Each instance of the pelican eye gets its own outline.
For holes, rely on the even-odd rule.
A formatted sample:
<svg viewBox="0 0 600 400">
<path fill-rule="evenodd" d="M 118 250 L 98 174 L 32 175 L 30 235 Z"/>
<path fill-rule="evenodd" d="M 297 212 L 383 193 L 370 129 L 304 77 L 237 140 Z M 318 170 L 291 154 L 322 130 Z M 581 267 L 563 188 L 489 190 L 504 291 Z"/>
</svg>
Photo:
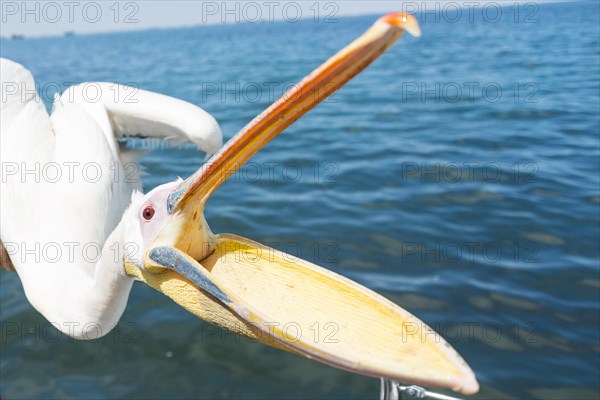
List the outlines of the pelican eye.
<svg viewBox="0 0 600 400">
<path fill-rule="evenodd" d="M 149 205 L 145 207 L 142 213 L 144 219 L 148 221 L 152 219 L 155 213 L 155 210 L 153 206 L 151 205 Z"/>
</svg>

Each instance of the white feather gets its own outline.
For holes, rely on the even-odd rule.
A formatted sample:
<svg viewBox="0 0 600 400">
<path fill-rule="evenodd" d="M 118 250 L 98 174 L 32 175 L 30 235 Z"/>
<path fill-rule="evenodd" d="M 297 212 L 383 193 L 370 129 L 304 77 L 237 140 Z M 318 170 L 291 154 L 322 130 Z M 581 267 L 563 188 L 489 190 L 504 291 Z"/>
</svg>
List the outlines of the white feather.
<svg viewBox="0 0 600 400">
<path fill-rule="evenodd" d="M 128 241 L 142 248 L 136 209 L 143 198 L 140 189 L 139 170 L 124 169 L 125 163 L 136 162 L 143 152 L 135 150 L 125 152 L 116 139 L 126 136 L 140 136 L 161 139 L 173 137 L 182 142 L 192 142 L 207 152 L 215 152 L 222 143 L 221 132 L 215 120 L 199 107 L 174 98 L 141 90 L 135 92 L 128 102 L 114 98 L 116 91 L 125 91 L 126 87 L 108 83 L 89 83 L 71 87 L 55 100 L 51 117 L 35 92 L 33 77 L 24 67 L 9 60 L 0 59 L 2 88 L 0 139 L 3 173 L 0 190 L 1 214 L 0 236 L 5 245 L 12 250 L 11 258 L 22 281 L 27 297 L 34 307 L 66 334 L 85 339 L 106 334 L 116 324 L 124 309 L 133 281 L 124 274 L 122 256 L 132 248 L 125 245 Z M 53 183 L 42 172 L 49 166 L 57 166 L 63 176 Z M 62 250 L 60 256 L 50 260 L 42 250 L 55 244 Z M 83 246 L 95 246 L 102 250 L 99 258 L 85 257 Z M 84 90 L 91 86 L 100 88 L 100 95 L 92 98 Z M 28 255 L 27 250 L 37 246 L 40 250 L 38 259 Z M 99 330 L 84 330 L 88 323 L 99 324 Z M 64 243 L 72 243 L 76 250 L 70 253 Z M 6 171 L 6 166 L 17 168 L 16 173 Z M 25 170 L 35 171 L 39 172 L 22 175 Z"/>
</svg>

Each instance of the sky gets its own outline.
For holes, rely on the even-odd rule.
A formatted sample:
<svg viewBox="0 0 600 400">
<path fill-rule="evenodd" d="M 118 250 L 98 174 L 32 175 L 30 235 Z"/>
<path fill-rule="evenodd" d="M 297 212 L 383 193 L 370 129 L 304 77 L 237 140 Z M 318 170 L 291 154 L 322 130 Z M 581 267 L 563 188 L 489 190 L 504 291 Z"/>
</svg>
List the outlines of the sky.
<svg viewBox="0 0 600 400">
<path fill-rule="evenodd" d="M 465 10 L 485 9 L 492 15 L 499 6 L 513 6 L 518 2 L 520 7 L 525 7 L 532 0 L 439 0 L 435 1 L 419 0 L 401 1 L 397 0 L 371 1 L 346 0 L 342 1 L 312 0 L 281 1 L 275 0 L 241 1 L 177 1 L 155 0 L 118 1 L 114 0 L 94 1 L 61 0 L 57 1 L 22 1 L 0 0 L 0 36 L 7 37 L 18 33 L 27 37 L 36 36 L 62 35 L 67 31 L 73 31 L 78 34 L 189 26 L 205 24 L 270 22 L 284 20 L 290 22 L 308 18 L 321 22 L 332 21 L 341 16 L 368 14 L 379 14 L 392 11 L 427 12 L 435 11 L 452 15 L 459 7 Z"/>
</svg>

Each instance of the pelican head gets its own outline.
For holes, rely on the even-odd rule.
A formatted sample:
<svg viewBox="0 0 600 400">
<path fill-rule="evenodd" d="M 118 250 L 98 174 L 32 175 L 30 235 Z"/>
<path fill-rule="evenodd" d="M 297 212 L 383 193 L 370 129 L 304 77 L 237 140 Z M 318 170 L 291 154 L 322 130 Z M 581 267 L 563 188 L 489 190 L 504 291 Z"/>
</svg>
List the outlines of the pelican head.
<svg viewBox="0 0 600 400">
<path fill-rule="evenodd" d="M 446 387 L 467 394 L 477 392 L 478 385 L 473 372 L 456 352 L 427 326 L 408 312 L 379 295 L 352 281 L 325 269 L 250 240 L 230 234 L 213 234 L 205 220 L 204 208 L 212 193 L 253 155 L 288 126 L 352 78 L 384 52 L 406 31 L 416 36 L 421 35 L 415 17 L 395 12 L 381 18 L 361 36 L 319 67 L 247 125 L 206 163 L 187 179 L 161 185 L 144 196 L 135 197 L 126 212 L 125 242 L 131 241 L 138 244 L 135 250 L 125 254 L 123 258 L 126 273 L 162 292 L 194 314 L 211 323 L 270 345 L 344 369 L 376 377 L 384 377 L 410 383 Z M 335 340 L 315 340 L 311 330 L 316 324 L 329 325 L 336 331 Z"/>
</svg>

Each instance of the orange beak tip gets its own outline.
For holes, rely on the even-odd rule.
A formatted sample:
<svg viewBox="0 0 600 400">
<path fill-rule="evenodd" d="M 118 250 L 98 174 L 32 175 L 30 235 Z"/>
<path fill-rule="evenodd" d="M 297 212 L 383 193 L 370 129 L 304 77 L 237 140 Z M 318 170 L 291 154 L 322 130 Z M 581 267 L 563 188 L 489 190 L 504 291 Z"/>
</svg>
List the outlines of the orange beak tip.
<svg viewBox="0 0 600 400">
<path fill-rule="evenodd" d="M 405 13 L 399 12 L 393 12 L 385 15 L 379 19 L 379 22 L 387 24 L 392 26 L 397 27 L 406 31 L 410 34 L 415 37 L 421 37 L 421 31 L 417 19 L 413 15 Z"/>
</svg>

